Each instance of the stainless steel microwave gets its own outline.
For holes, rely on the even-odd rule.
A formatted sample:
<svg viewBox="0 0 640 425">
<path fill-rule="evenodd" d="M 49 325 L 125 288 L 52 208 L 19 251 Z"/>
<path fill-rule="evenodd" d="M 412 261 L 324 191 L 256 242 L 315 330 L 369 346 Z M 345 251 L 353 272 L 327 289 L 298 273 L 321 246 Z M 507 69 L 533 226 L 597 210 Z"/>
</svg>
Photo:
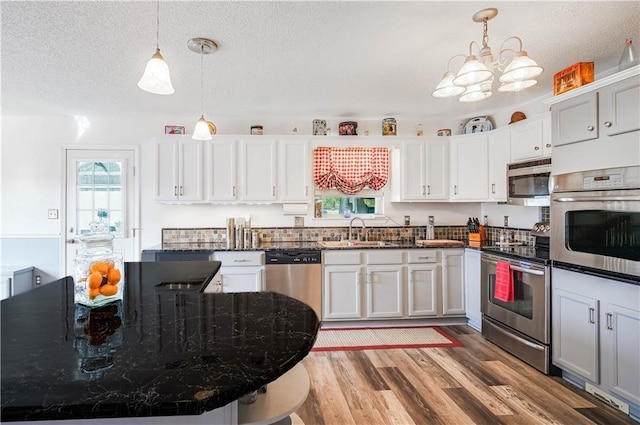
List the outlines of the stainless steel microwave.
<svg viewBox="0 0 640 425">
<path fill-rule="evenodd" d="M 551 239 L 551 257 L 554 261 L 607 273 L 630 275 L 635 278 L 640 278 L 640 166 L 595 170 L 557 175 L 552 178 L 553 188 L 551 211 L 552 232 Z"/>
<path fill-rule="evenodd" d="M 511 205 L 536 206 L 550 206 L 550 187 L 551 165 L 551 158 L 548 157 L 537 160 L 520 162 L 508 164 L 507 169 L 507 191 L 508 195 L 507 202 Z"/>
</svg>

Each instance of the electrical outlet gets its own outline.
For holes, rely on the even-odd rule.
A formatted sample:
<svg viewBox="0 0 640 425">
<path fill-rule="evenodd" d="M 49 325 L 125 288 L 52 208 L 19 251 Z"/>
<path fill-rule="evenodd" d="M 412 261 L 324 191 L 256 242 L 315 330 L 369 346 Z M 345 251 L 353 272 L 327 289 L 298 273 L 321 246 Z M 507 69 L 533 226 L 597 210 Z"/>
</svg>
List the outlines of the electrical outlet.
<svg viewBox="0 0 640 425">
<path fill-rule="evenodd" d="M 299 216 L 301 217 L 296 216 L 294 219 L 295 220 L 294 225 L 296 227 L 303 227 L 304 225 L 304 217 Z"/>
<path fill-rule="evenodd" d="M 35 284 L 37 285 L 41 285 L 42 281 L 41 282 L 41 277 L 40 275 L 36 275 L 35 278 Z"/>
<path fill-rule="evenodd" d="M 58 210 L 56 209 L 49 209 L 48 212 L 48 219 L 58 219 Z"/>
<path fill-rule="evenodd" d="M 504 218 L 504 227 L 508 227 L 509 225 L 509 216 L 505 215 Z"/>
<path fill-rule="evenodd" d="M 433 225 L 434 223 L 434 216 L 428 216 L 428 224 L 429 224 Z"/>
</svg>

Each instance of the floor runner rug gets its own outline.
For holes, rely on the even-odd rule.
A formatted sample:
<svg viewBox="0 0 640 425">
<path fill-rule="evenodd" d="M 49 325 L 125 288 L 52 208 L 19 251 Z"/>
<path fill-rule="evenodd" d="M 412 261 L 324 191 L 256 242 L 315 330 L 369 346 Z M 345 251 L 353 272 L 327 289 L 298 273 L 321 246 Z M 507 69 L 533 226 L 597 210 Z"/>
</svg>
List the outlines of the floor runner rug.
<svg viewBox="0 0 640 425">
<path fill-rule="evenodd" d="M 417 327 L 378 327 L 356 328 L 321 328 L 312 351 L 336 351 L 382 349 L 407 348 L 450 347 L 461 347 L 462 343 L 436 326 L 421 326 Z"/>
</svg>

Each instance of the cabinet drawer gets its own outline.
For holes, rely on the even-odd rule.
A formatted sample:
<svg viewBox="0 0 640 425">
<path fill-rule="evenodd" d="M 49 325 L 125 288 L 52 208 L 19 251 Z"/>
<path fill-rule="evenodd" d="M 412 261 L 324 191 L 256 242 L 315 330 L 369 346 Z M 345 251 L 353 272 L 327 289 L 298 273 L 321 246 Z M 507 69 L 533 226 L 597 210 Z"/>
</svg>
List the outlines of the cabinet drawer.
<svg viewBox="0 0 640 425">
<path fill-rule="evenodd" d="M 339 265 L 356 264 L 360 264 L 361 260 L 361 255 L 362 251 L 358 250 L 337 250 L 335 251 L 323 251 L 323 261 L 324 265 Z"/>
<path fill-rule="evenodd" d="M 436 263 L 441 262 L 441 251 L 434 249 L 427 250 L 409 250 L 407 262 L 410 263 Z"/>
<path fill-rule="evenodd" d="M 216 252 L 214 255 L 214 260 L 221 262 L 224 267 L 239 266 L 252 266 L 256 265 L 259 266 L 264 264 L 264 251 L 244 251 L 242 252 Z"/>
<path fill-rule="evenodd" d="M 366 251 L 366 256 L 367 264 L 403 264 L 403 250 L 390 249 L 372 249 Z"/>
</svg>

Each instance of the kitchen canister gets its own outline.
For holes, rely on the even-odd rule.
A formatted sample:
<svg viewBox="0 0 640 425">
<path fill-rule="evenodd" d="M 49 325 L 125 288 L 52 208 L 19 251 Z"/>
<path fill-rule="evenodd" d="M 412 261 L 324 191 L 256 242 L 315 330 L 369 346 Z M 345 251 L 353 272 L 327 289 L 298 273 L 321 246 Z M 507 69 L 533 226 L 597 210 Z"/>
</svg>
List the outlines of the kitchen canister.
<svg viewBox="0 0 640 425">
<path fill-rule="evenodd" d="M 109 234 L 105 222 L 90 222 L 91 233 L 80 237 L 81 246 L 75 258 L 74 283 L 74 302 L 91 307 L 100 306 L 122 299 L 124 282 L 123 269 L 123 253 L 113 251 L 113 235 Z"/>
<path fill-rule="evenodd" d="M 385 136 L 391 136 L 389 135 L 395 136 L 396 134 L 397 128 L 396 119 L 394 118 L 384 118 L 382 121 L 382 135 Z"/>
</svg>

